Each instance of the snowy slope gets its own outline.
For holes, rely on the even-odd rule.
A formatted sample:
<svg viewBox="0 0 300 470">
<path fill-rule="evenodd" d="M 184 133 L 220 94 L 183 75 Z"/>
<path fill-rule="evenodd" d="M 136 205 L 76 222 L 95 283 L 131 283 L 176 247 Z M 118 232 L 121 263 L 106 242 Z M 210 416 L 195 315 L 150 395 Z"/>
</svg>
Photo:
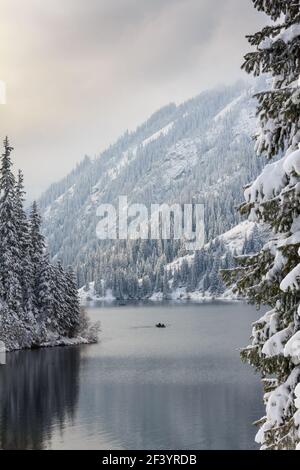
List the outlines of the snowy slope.
<svg viewBox="0 0 300 470">
<path fill-rule="evenodd" d="M 195 252 L 179 258 L 166 266 L 166 268 L 171 274 L 170 286 L 171 291 L 167 297 L 173 300 L 179 300 L 204 301 L 213 299 L 233 300 L 238 298 L 231 288 L 225 288 L 225 285 L 220 291 L 216 292 L 210 287 L 206 290 L 203 284 L 203 278 L 199 282 L 197 287 L 191 291 L 188 290 L 187 285 L 172 287 L 175 272 L 181 269 L 184 263 L 187 263 L 191 269 L 194 262 Z M 254 223 L 247 220 L 242 222 L 218 237 L 203 248 L 208 252 L 215 243 L 222 243 L 221 256 L 224 259 L 229 252 L 233 256 L 242 255 L 245 247 L 245 240 L 250 239 L 256 227 L 262 240 L 265 240 L 268 234 L 267 229 L 263 226 L 258 226 Z M 164 299 L 162 293 L 154 293 L 151 299 L 155 301 Z M 210 270 L 206 270 L 205 276 L 210 275 Z M 220 255 L 215 254 L 216 257 Z"/>
<path fill-rule="evenodd" d="M 249 237 L 253 230 L 255 224 L 247 220 L 242 222 L 225 233 L 218 238 L 223 241 L 227 249 L 236 254 L 239 255 L 243 252 L 242 251 L 246 237 L 250 238 Z"/>
<path fill-rule="evenodd" d="M 234 255 L 241 255 L 244 245 L 245 239 L 250 237 L 253 232 L 255 226 L 254 222 L 244 221 L 239 224 L 217 238 L 225 244 L 223 249 L 224 255 L 228 250 Z M 172 281 L 170 281 L 171 291 L 168 295 L 169 300 L 178 300 L 182 301 L 187 300 L 198 302 L 206 301 L 215 298 L 226 300 L 232 300 L 237 298 L 232 292 L 231 289 L 227 289 L 223 292 L 217 295 L 208 290 L 205 292 L 202 288 L 196 289 L 192 292 L 188 292 L 186 286 L 177 287 L 172 290 Z M 99 301 L 108 302 L 112 302 L 116 300 L 111 290 L 107 291 L 105 296 L 100 296 L 95 289 L 95 282 L 91 282 L 87 285 L 79 289 L 79 296 L 82 303 Z M 166 265 L 166 269 L 173 274 L 175 270 L 177 270 L 181 268 L 184 262 L 187 262 L 189 266 L 192 266 L 195 254 L 193 253 L 178 258 Z M 151 301 L 160 301 L 164 299 L 162 292 L 155 292 L 150 298 Z M 264 228 L 259 227 L 261 234 L 264 230 Z M 206 244 L 205 249 L 209 249 L 209 244 Z"/>
<path fill-rule="evenodd" d="M 234 254 L 238 255 L 242 254 L 242 252 L 246 237 L 249 237 L 253 230 L 255 225 L 256 224 L 247 220 L 242 222 L 218 237 L 217 236 L 217 240 L 221 240 L 224 244 L 224 252 L 227 250 Z M 195 254 L 193 253 L 178 258 L 173 261 L 166 266 L 168 270 L 172 272 L 176 269 L 180 268 L 185 260 L 190 266 L 193 262 Z M 211 242 L 205 245 L 205 249 L 207 249 Z M 211 241 L 214 242 L 215 240 Z"/>
</svg>

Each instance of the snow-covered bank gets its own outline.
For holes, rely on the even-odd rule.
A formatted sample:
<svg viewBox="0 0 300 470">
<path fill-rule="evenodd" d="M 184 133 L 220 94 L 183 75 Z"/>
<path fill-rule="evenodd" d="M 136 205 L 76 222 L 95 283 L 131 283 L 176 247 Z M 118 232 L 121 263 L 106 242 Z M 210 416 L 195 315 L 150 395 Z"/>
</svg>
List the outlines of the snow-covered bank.
<svg viewBox="0 0 300 470">
<path fill-rule="evenodd" d="M 121 299 L 128 302 L 137 300 L 140 301 L 154 302 L 171 301 L 186 302 L 188 301 L 201 303 L 219 300 L 220 301 L 238 301 L 243 300 L 237 296 L 239 295 L 234 294 L 231 289 L 227 289 L 224 293 L 216 295 L 211 293 L 208 291 L 204 292 L 201 290 L 197 290 L 193 292 L 188 292 L 186 287 L 179 287 L 171 291 L 167 296 L 162 292 L 155 292 L 149 297 L 142 299 Z M 78 290 L 81 304 L 84 305 L 95 302 L 112 303 L 117 302 L 120 300 L 113 296 L 111 290 L 108 291 L 106 296 L 100 297 L 95 293 L 94 282 L 90 282 L 88 290 L 86 286 Z"/>
<path fill-rule="evenodd" d="M 19 341 L 10 339 L 8 342 L 4 342 L 6 352 L 11 352 L 19 350 L 27 349 L 34 349 L 55 347 L 62 346 L 72 346 L 84 344 L 94 344 L 98 342 L 98 336 L 100 329 L 100 324 L 99 322 L 91 324 L 87 317 L 85 320 L 84 318 L 85 324 L 83 329 L 76 336 L 72 337 L 63 336 L 53 332 L 48 332 L 45 337 L 43 341 L 39 342 L 38 341 L 31 343 L 30 342 L 21 344 Z"/>
<path fill-rule="evenodd" d="M 93 344 L 97 342 L 97 340 L 89 340 L 80 336 L 75 338 L 71 338 L 63 337 L 54 339 L 47 341 L 46 341 L 40 345 L 41 348 L 46 347 L 67 346 L 71 346 L 83 344 Z"/>
<path fill-rule="evenodd" d="M 242 300 L 235 294 L 230 289 L 226 290 L 223 294 L 215 295 L 209 292 L 198 291 L 192 292 L 187 292 L 186 287 L 181 287 L 183 288 L 178 288 L 170 293 L 167 297 L 164 297 L 163 293 L 154 293 L 148 300 L 154 302 L 167 301 L 165 300 L 176 301 L 183 301 L 185 302 L 190 301 L 194 303 L 199 303 L 216 301 L 238 301 Z"/>
<path fill-rule="evenodd" d="M 101 296 L 96 293 L 95 286 L 95 282 L 90 282 L 88 286 L 84 286 L 78 290 L 79 300 L 80 298 L 80 303 L 83 305 L 88 302 L 92 301 L 107 302 L 107 303 L 116 301 L 117 299 L 113 295 L 111 289 L 107 289 L 105 293 L 105 296 Z"/>
<path fill-rule="evenodd" d="M 10 347 L 6 347 L 5 351 L 10 352 L 27 349 L 33 349 L 46 348 L 64 346 L 72 346 L 84 344 L 93 344 L 97 342 L 96 340 L 89 340 L 86 338 L 81 337 L 71 338 L 64 337 L 60 337 L 58 338 L 53 338 L 46 341 L 40 344 L 32 346 L 33 347 L 22 347 L 18 344 L 9 346 Z"/>
</svg>

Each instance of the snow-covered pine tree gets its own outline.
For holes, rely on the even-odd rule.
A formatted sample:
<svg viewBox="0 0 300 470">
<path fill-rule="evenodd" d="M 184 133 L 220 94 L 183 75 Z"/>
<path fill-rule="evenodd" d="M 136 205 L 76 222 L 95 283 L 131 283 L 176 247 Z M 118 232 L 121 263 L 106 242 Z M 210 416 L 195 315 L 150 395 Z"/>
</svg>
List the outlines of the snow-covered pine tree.
<svg viewBox="0 0 300 470">
<path fill-rule="evenodd" d="M 163 283 L 163 297 L 164 299 L 168 299 L 170 293 L 169 278 L 169 274 L 167 269 L 166 268 L 164 272 Z"/>
<path fill-rule="evenodd" d="M 216 256 L 210 275 L 210 288 L 212 293 L 217 295 L 222 293 L 223 290 L 222 286 L 222 282 L 220 276 L 220 262 L 218 258 Z"/>
<path fill-rule="evenodd" d="M 19 276 L 20 282 L 22 289 L 22 306 L 27 316 L 33 309 L 33 267 L 30 254 L 31 242 L 29 222 L 26 214 L 24 210 L 25 191 L 24 190 L 24 178 L 21 170 L 19 169 L 15 192 L 16 198 L 17 235 L 20 253 Z"/>
<path fill-rule="evenodd" d="M 259 232 L 257 223 L 256 225 L 255 223 L 251 236 L 251 248 L 254 253 L 255 253 L 259 252 L 263 245 L 262 239 Z"/>
<path fill-rule="evenodd" d="M 68 336 L 68 328 L 69 324 L 68 313 L 66 289 L 66 284 L 65 273 L 60 260 L 59 260 L 56 265 L 52 266 L 52 289 L 53 299 L 51 313 L 52 327 L 54 327 L 54 330 L 58 331 L 60 335 L 64 336 Z"/>
<path fill-rule="evenodd" d="M 52 273 L 52 267 L 49 260 L 49 255 L 47 251 L 45 251 L 42 257 L 42 261 L 40 265 L 38 280 L 37 285 L 37 294 L 38 304 L 39 318 L 46 326 L 51 318 L 53 305 L 53 295 L 55 287 L 54 281 Z"/>
<path fill-rule="evenodd" d="M 17 314 L 10 310 L 5 303 L 0 300 L 0 338 L 5 344 L 6 350 L 12 350 L 19 347 L 19 346 L 22 341 L 22 347 L 27 348 L 31 347 L 32 344 L 30 331 L 26 327 L 23 321 L 21 321 Z"/>
<path fill-rule="evenodd" d="M 18 219 L 16 203 L 15 178 L 12 171 L 12 163 L 10 155 L 13 149 L 10 145 L 7 136 L 4 141 L 4 152 L 1 159 L 0 190 L 0 267 L 0 296 L 9 309 L 20 315 L 22 308 L 22 290 L 20 282 L 20 249 L 18 237 Z"/>
<path fill-rule="evenodd" d="M 66 273 L 59 262 L 56 267 L 50 263 L 48 254 L 45 248 L 45 241 L 41 231 L 41 219 L 35 202 L 28 221 L 24 208 L 24 199 L 23 174 L 19 172 L 17 183 L 12 171 L 11 150 L 7 137 L 4 142 L 4 152 L 1 159 L 0 178 L 0 324 L 0 338 L 9 350 L 37 346 L 48 340 L 56 340 L 63 336 L 73 337 L 80 332 L 89 341 L 97 341 L 97 325 L 90 326 L 84 314 L 80 310 L 77 290 L 72 271 Z"/>
<path fill-rule="evenodd" d="M 75 335 L 79 328 L 80 322 L 80 305 L 74 272 L 71 266 L 70 266 L 65 274 L 66 290 L 65 288 L 67 310 L 68 324 L 68 335 L 71 337 Z"/>
<path fill-rule="evenodd" d="M 149 275 L 147 275 L 143 277 L 142 281 L 142 285 L 141 287 L 142 291 L 141 296 L 142 294 L 142 298 L 147 298 L 151 295 L 152 291 L 152 284 Z"/>
<path fill-rule="evenodd" d="M 188 279 L 187 284 L 187 288 L 186 286 L 187 292 L 194 292 L 197 284 L 197 278 L 195 266 L 195 263 L 193 263 L 190 267 Z"/>
<path fill-rule="evenodd" d="M 259 422 L 260 428 L 256 439 L 263 449 L 300 449 L 300 413 L 299 409 L 300 389 L 300 258 L 300 80 L 300 0 L 253 0 L 254 6 L 271 17 L 273 22 L 261 31 L 249 37 L 249 43 L 257 49 L 245 56 L 244 70 L 257 76 L 265 72 L 272 76 L 272 85 L 270 90 L 257 94 L 260 130 L 257 140 L 256 148 L 259 155 L 265 154 L 268 159 L 277 158 L 275 162 L 268 164 L 254 183 L 246 188 L 245 195 L 246 202 L 241 206 L 241 212 L 248 215 L 251 220 L 269 225 L 273 231 L 273 235 L 269 242 L 256 254 L 241 257 L 238 262 L 239 266 L 235 270 L 224 272 L 224 278 L 228 281 L 237 280 L 236 289 L 258 306 L 262 304 L 269 305 L 272 309 L 253 325 L 252 342 L 242 353 L 242 357 L 259 371 L 264 379 L 266 411 L 266 416 Z"/>
<path fill-rule="evenodd" d="M 32 205 L 29 218 L 30 226 L 30 257 L 32 269 L 33 283 L 32 281 L 33 295 L 33 301 L 34 307 L 37 311 L 39 305 L 38 296 L 40 278 L 39 280 L 40 273 L 42 266 L 43 258 L 45 247 L 45 241 L 43 236 L 41 232 L 41 217 L 38 210 L 37 203 L 34 201 Z"/>
</svg>

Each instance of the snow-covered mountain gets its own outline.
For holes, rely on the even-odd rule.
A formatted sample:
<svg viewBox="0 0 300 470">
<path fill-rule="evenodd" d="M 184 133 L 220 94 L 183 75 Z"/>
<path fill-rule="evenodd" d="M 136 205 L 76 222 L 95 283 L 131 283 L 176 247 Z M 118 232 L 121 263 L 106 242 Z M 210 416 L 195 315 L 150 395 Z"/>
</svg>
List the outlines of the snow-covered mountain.
<svg viewBox="0 0 300 470">
<path fill-rule="evenodd" d="M 232 86 L 219 88 L 205 92 L 181 105 L 170 104 L 159 110 L 133 132 L 127 132 L 115 143 L 94 160 L 87 157 L 63 180 L 51 186 L 42 196 L 39 202 L 44 218 L 44 230 L 48 240 L 51 255 L 61 259 L 65 265 L 72 264 L 77 272 L 79 286 L 94 281 L 100 292 L 105 279 L 105 289 L 119 290 L 121 298 L 130 283 L 136 286 L 129 296 L 134 296 L 140 279 L 145 279 L 145 289 L 148 295 L 159 288 L 158 273 L 163 276 L 161 268 L 186 253 L 180 242 L 100 242 L 96 236 L 97 219 L 96 210 L 100 203 L 116 204 L 120 195 L 127 195 L 129 203 L 182 203 L 201 202 L 205 204 L 206 233 L 207 241 L 214 239 L 240 222 L 236 207 L 242 200 L 241 187 L 253 179 L 261 170 L 262 162 L 254 157 L 252 137 L 255 127 L 255 101 L 251 98 L 254 92 L 251 85 L 240 82 Z"/>
<path fill-rule="evenodd" d="M 234 256 L 243 254 L 260 248 L 268 233 L 264 226 L 260 226 L 247 220 L 240 223 L 211 242 L 207 243 L 197 259 L 196 253 L 190 253 L 176 258 L 171 262 L 165 265 L 165 269 L 169 275 L 167 280 L 168 286 L 167 293 L 162 290 L 154 290 L 152 295 L 147 297 L 153 301 L 161 301 L 165 299 L 176 300 L 204 301 L 217 298 L 224 299 L 233 299 L 238 298 L 231 288 L 226 289 L 216 271 L 224 265 L 229 268 Z M 79 298 L 82 303 L 98 301 L 112 302 L 117 299 L 111 288 L 101 292 L 97 288 L 95 281 L 91 281 L 79 289 Z M 189 285 L 195 276 L 197 282 L 193 285 Z M 142 278 L 138 281 L 142 286 Z"/>
</svg>

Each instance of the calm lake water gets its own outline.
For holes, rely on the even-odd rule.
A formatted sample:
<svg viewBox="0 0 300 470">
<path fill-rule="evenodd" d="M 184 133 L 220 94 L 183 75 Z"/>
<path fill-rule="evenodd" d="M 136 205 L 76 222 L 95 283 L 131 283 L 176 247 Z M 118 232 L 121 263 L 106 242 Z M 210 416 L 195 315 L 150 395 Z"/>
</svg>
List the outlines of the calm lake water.
<svg viewBox="0 0 300 470">
<path fill-rule="evenodd" d="M 264 414 L 260 381 L 249 366 L 241 364 L 238 349 L 247 344 L 250 333 L 250 325 L 257 317 L 257 313 L 251 306 L 235 303 L 210 303 L 206 304 L 181 304 L 97 307 L 89 308 L 90 317 L 101 321 L 101 342 L 96 345 L 17 352 L 8 354 L 6 366 L 0 366 L 0 447 L 11 449 L 145 449 L 255 449 L 254 437 L 256 430 L 251 423 Z M 160 321 L 167 324 L 167 329 L 156 329 L 155 324 Z"/>
</svg>

